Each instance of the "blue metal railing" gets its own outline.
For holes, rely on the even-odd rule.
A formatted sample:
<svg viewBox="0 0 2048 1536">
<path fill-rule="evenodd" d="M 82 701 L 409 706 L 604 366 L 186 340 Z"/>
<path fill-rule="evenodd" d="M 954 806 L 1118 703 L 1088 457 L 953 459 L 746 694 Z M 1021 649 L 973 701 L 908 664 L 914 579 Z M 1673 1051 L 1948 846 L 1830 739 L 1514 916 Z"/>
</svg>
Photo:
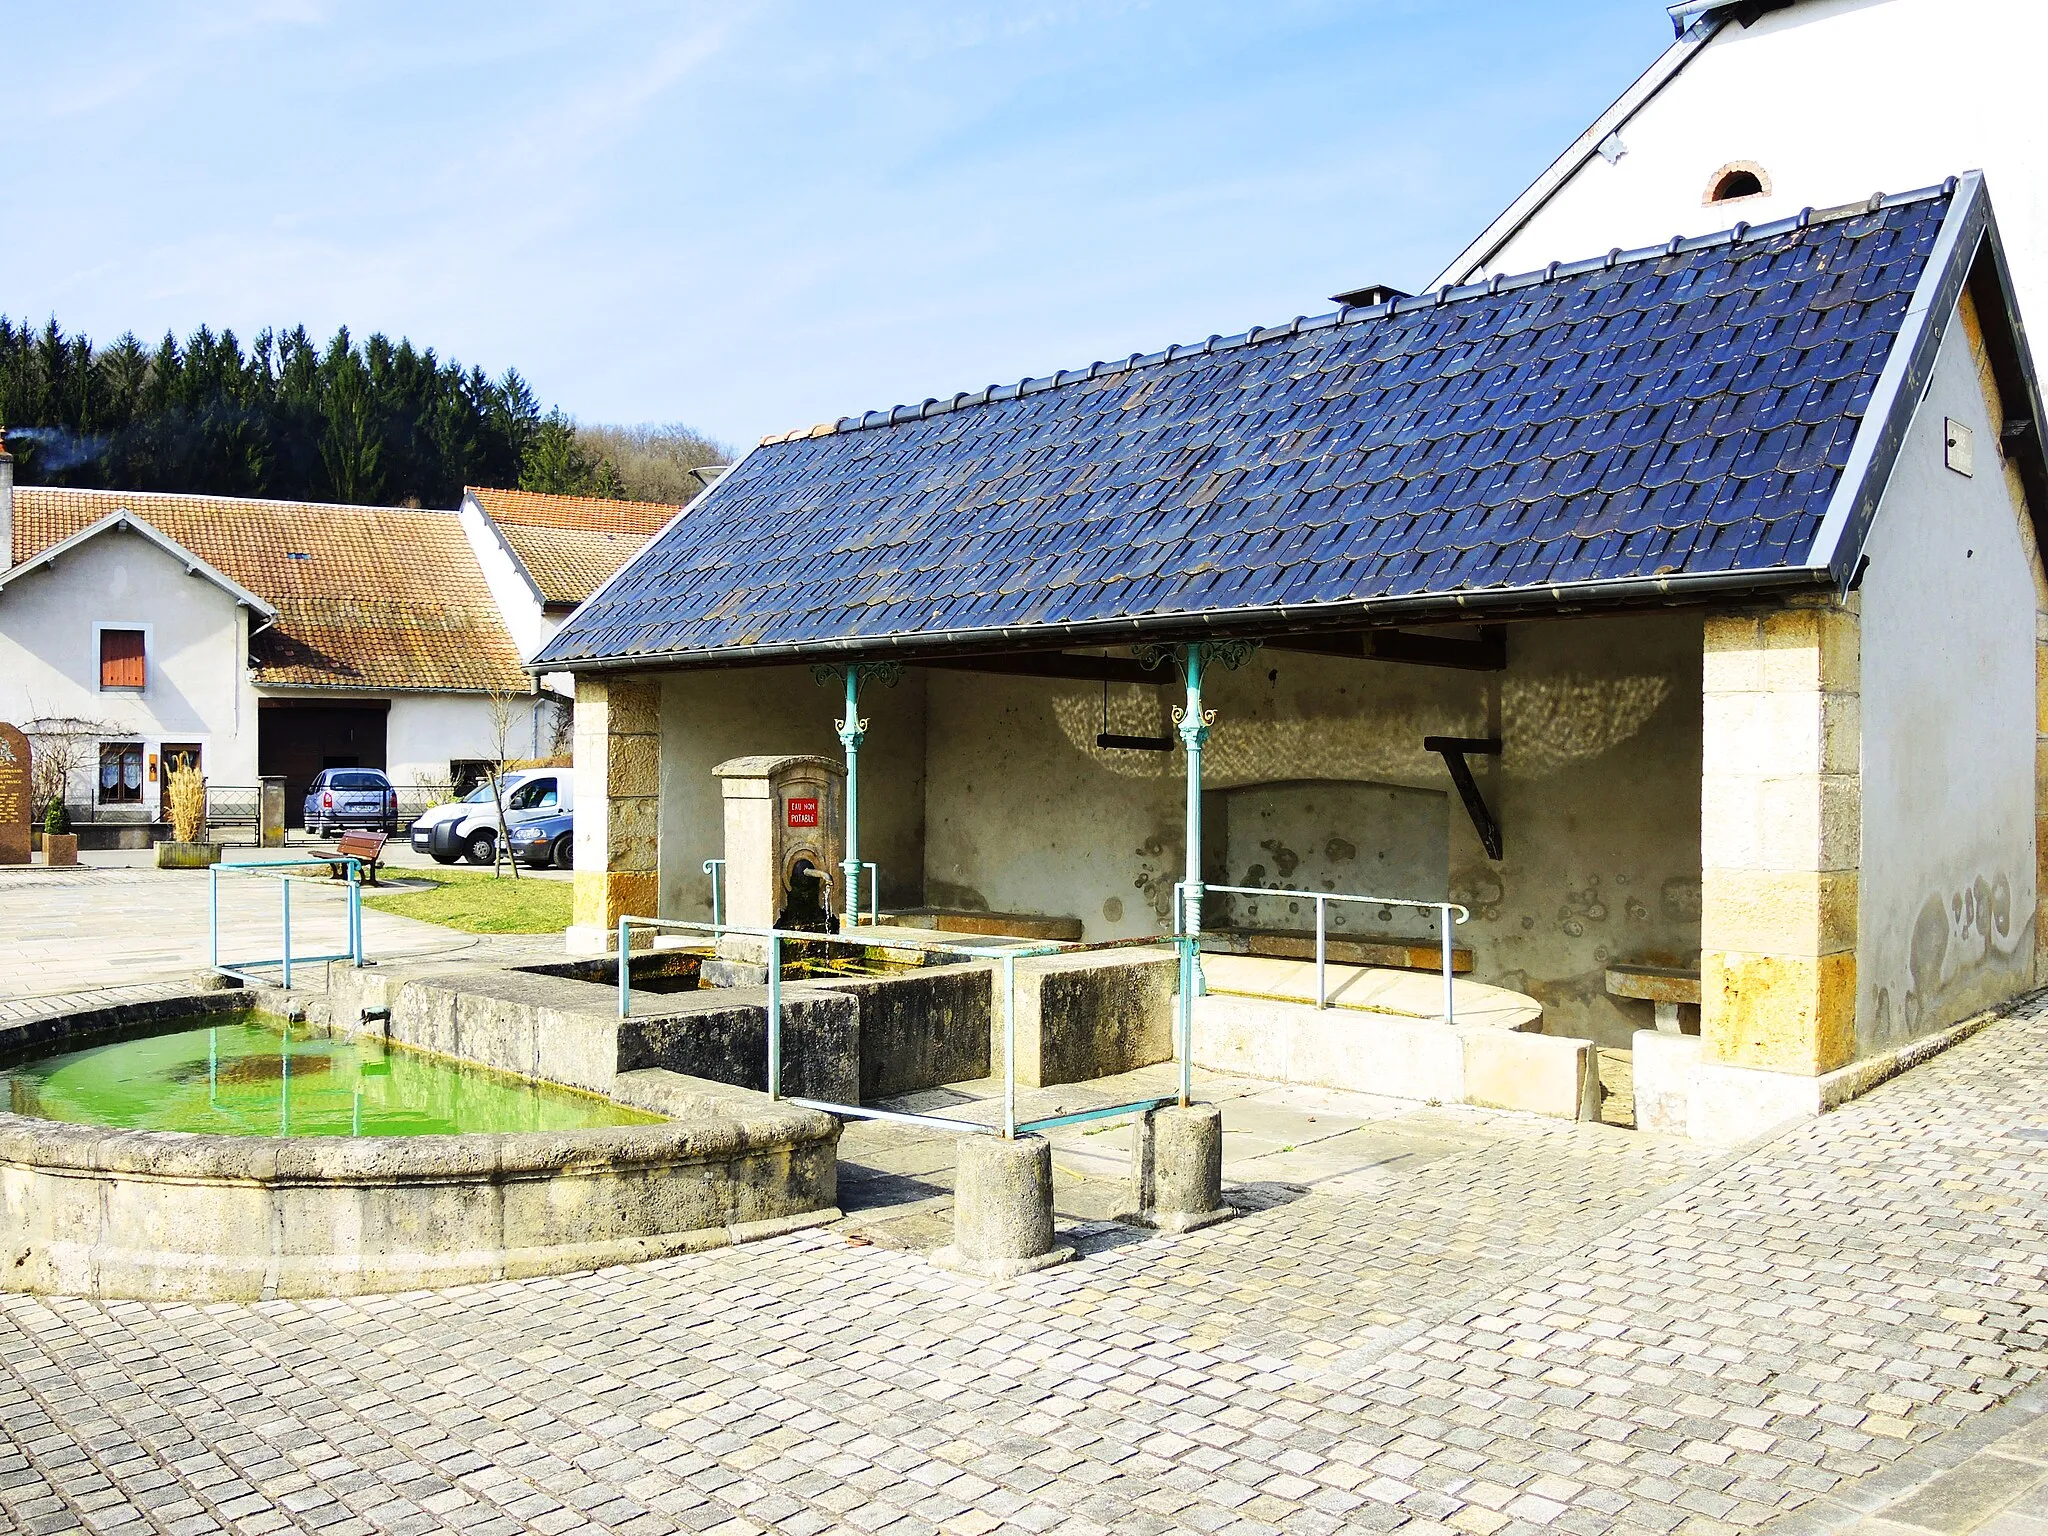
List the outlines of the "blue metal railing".
<svg viewBox="0 0 2048 1536">
<path fill-rule="evenodd" d="M 1178 1102 L 1182 1107 L 1192 1103 L 1192 1036 L 1189 1010 L 1183 1008 L 1176 1046 L 1179 1062 L 1178 1097 L 1147 1099 L 1019 1122 L 1016 1109 L 1016 962 L 1026 959 L 1172 945 L 1180 951 L 1184 975 L 1197 940 L 1178 934 L 1172 939 L 1149 937 L 1085 944 L 1041 943 L 999 948 L 909 937 L 889 939 L 889 947 L 997 963 L 1001 973 L 1004 1068 L 1003 1123 L 998 1127 L 972 1121 L 787 1096 L 787 1102 L 848 1118 L 875 1119 L 972 1134 L 1000 1134 L 1007 1138 L 1049 1128 L 1146 1112 Z M 631 1016 L 631 933 L 634 928 L 705 934 L 716 940 L 732 937 L 761 941 L 765 945 L 767 980 L 767 1089 L 771 1098 L 782 1099 L 783 942 L 867 945 L 873 941 L 849 934 L 750 928 L 667 919 L 621 915 L 617 931 L 619 1018 Z"/>
<path fill-rule="evenodd" d="M 1443 1023 L 1455 1022 L 1453 971 L 1453 926 L 1470 920 L 1469 909 L 1456 903 L 1274 887 L 1243 887 L 1200 882 L 1192 886 L 1200 895 L 1215 893 L 1310 899 L 1315 902 L 1315 1008 L 1327 1009 L 1326 963 L 1327 945 L 1326 905 L 1331 901 L 1388 907 L 1404 907 L 1438 913 L 1443 1001 Z M 1174 885 L 1176 933 L 1182 932 L 1183 896 L 1191 887 L 1185 880 Z"/>
<path fill-rule="evenodd" d="M 281 986 L 291 987 L 293 967 L 346 959 L 358 967 L 365 964 L 361 894 L 362 860 L 351 856 L 300 856 L 276 859 L 243 861 L 209 866 L 209 960 L 212 971 L 261 985 L 269 979 L 254 973 L 255 968 L 276 966 Z M 220 878 L 222 874 L 267 873 L 278 879 L 280 887 L 280 951 L 277 958 L 222 960 L 220 938 Z M 340 952 L 294 955 L 292 944 L 291 885 L 314 869 L 331 870 L 342 866 L 346 885 L 346 948 Z"/>
</svg>

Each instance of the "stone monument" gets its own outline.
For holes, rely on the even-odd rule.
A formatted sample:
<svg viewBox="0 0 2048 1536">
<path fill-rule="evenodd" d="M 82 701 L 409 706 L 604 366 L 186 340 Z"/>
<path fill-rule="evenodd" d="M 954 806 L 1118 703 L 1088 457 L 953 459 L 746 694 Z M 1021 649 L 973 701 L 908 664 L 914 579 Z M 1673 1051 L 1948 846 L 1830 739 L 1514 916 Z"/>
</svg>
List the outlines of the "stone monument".
<svg viewBox="0 0 2048 1536">
<path fill-rule="evenodd" d="M 28 741 L 20 730 L 11 725 L 0 723 L 0 865 L 30 863 L 31 753 Z"/>
</svg>

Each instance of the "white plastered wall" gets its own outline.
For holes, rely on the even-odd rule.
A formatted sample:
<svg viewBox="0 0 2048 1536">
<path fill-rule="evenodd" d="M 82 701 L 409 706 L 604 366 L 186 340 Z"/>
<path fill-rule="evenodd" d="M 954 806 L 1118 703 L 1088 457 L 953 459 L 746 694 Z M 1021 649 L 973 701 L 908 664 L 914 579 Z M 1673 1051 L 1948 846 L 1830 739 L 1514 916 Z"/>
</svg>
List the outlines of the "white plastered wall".
<svg viewBox="0 0 2048 1536">
<path fill-rule="evenodd" d="M 1458 940 L 1473 949 L 1478 978 L 1529 992 L 1545 1004 L 1547 1029 L 1622 1044 L 1651 1021 L 1649 1005 L 1611 1000 L 1604 990 L 1608 962 L 1696 963 L 1699 938 L 1700 631 L 1696 616 L 1654 615 L 1516 626 L 1509 632 L 1509 670 L 1497 675 L 1260 650 L 1240 672 L 1212 671 L 1206 698 L 1218 714 L 1204 762 L 1209 789 L 1307 778 L 1404 785 L 1447 795 L 1451 896 L 1474 909 Z M 926 898 L 935 905 L 1080 917 L 1089 940 L 1146 935 L 1167 928 L 1171 885 L 1182 877 L 1184 756 L 1097 748 L 1104 696 L 1100 685 L 959 672 L 929 674 L 925 836 Z M 1487 860 L 1439 757 L 1422 750 L 1425 735 L 1489 736 L 1498 727 L 1506 748 L 1497 766 L 1473 759 L 1481 787 L 1504 827 L 1504 860 Z M 1108 729 L 1121 735 L 1170 735 L 1178 689 L 1111 688 Z M 1385 867 L 1361 847 L 1357 880 L 1376 886 Z"/>
<path fill-rule="evenodd" d="M 1986 173 L 2021 297 L 2038 311 L 2048 300 L 2031 302 L 2037 285 L 2048 281 L 2048 180 L 2041 175 L 2048 125 L 2039 107 L 2041 65 L 2048 42 L 2048 10 L 2032 0 L 1806 0 L 1743 25 L 1729 24 L 1618 132 L 1627 152 L 1614 163 L 1591 156 L 1476 276 L 1537 270 L 1553 259 L 1570 260 L 1730 227 L 1739 220 L 1757 224 L 1885 191 L 1906 191 L 1978 168 Z M 1721 166 L 1753 160 L 1770 180 L 1768 196 L 1705 206 L 1710 179 Z M 1466 280 L 1474 274 L 1454 268 L 1442 280 Z"/>
<path fill-rule="evenodd" d="M 163 741 L 200 744 L 205 774 L 216 783 L 242 785 L 256 783 L 256 700 L 246 667 L 248 614 L 229 593 L 207 579 L 187 574 L 184 564 L 142 535 L 112 530 L 86 542 L 48 567 L 30 571 L 0 589 L 0 720 L 15 722 L 56 715 L 106 723 L 108 741 L 141 741 L 146 753 L 159 753 Z M 97 630 L 100 625 L 146 629 L 146 687 L 142 692 L 100 691 Z M 156 782 L 145 782 L 138 817 L 156 815 L 164 780 L 160 770 Z M 74 782 L 68 797 L 77 805 L 92 799 L 94 763 Z"/>
<path fill-rule="evenodd" d="M 1859 884 L 1857 1054 L 1869 1055 L 1962 1019 L 2033 985 L 2035 906 L 2035 557 L 2006 473 L 1966 327 L 1950 326 L 1931 382 L 1873 522 L 1861 591 L 1862 865 Z M 1945 423 L 1953 418 L 1973 433 L 1975 473 L 1968 479 L 1945 466 Z"/>
<path fill-rule="evenodd" d="M 391 695 L 386 738 L 386 770 L 395 784 L 445 784 L 453 761 L 490 759 L 495 756 L 496 727 L 490 698 L 478 694 L 422 693 Z M 555 702 L 545 695 L 517 695 L 512 698 L 510 729 L 506 745 L 507 756 L 515 760 L 548 756 L 553 743 Z"/>
<path fill-rule="evenodd" d="M 723 804 L 712 770 L 718 763 L 738 756 L 808 754 L 844 759 L 833 723 L 843 714 L 843 689 L 817 685 L 806 666 L 672 672 L 661 677 L 660 915 L 701 922 L 710 919 L 710 881 L 701 864 L 725 856 Z M 924 674 L 910 671 L 895 688 L 871 681 L 861 693 L 861 713 L 870 727 L 860 755 L 861 857 L 878 864 L 884 904 L 904 907 L 921 901 L 925 801 L 926 687 Z"/>
</svg>

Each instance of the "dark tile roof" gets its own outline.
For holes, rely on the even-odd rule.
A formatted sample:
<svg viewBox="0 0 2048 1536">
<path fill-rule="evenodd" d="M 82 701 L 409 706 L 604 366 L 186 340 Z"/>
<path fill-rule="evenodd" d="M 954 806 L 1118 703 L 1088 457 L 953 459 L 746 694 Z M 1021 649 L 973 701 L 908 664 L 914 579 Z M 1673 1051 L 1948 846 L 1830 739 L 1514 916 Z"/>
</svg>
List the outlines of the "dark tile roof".
<svg viewBox="0 0 2048 1536">
<path fill-rule="evenodd" d="M 801 653 L 938 643 L 1042 643 L 1255 624 L 1262 610 L 1358 623 L 1362 601 L 1508 595 L 1569 583 L 1778 571 L 1803 567 L 1953 197 L 1952 187 L 1416 299 L 855 418 L 764 442 L 586 604 L 540 654 L 549 665 L 728 655 L 750 646 Z"/>
</svg>

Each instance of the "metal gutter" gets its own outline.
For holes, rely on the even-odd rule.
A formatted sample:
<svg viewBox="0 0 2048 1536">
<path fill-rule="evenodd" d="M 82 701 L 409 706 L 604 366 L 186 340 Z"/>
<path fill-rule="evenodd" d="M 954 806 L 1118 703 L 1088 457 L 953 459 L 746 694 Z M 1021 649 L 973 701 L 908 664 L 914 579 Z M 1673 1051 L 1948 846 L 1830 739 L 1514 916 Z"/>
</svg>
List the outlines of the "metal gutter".
<svg viewBox="0 0 2048 1536">
<path fill-rule="evenodd" d="M 1953 180 L 1952 202 L 1880 375 L 1808 556 L 1813 565 L 1826 568 L 1838 585 L 1847 586 L 1864 547 L 1873 519 L 1930 380 L 1944 336 L 1989 223 L 1990 213 L 1981 171 Z M 1880 195 L 1871 200 L 1872 212 L 1883 204 Z"/>
<path fill-rule="evenodd" d="M 1760 598 L 1791 590 L 1811 590 L 1833 583 L 1827 568 L 1798 566 L 1658 577 L 1604 579 L 1535 587 L 1318 604 L 1281 605 L 1058 625 L 1030 625 L 658 652 L 546 663 L 546 670 L 579 674 L 657 668 L 713 667 L 844 658 L 885 658 L 914 663 L 919 657 L 982 651 L 1052 650 L 1077 645 L 1122 645 L 1136 642 L 1433 623 L 1465 623 L 1504 617 L 1540 617 L 1580 611 L 1677 606 L 1730 598 Z"/>
<path fill-rule="evenodd" d="M 1472 281 L 1578 171 L 1598 152 L 1599 145 L 1630 122 L 1725 26 L 1728 18 L 1712 14 L 1693 24 L 1532 183 L 1437 275 L 1430 288 Z"/>
</svg>

